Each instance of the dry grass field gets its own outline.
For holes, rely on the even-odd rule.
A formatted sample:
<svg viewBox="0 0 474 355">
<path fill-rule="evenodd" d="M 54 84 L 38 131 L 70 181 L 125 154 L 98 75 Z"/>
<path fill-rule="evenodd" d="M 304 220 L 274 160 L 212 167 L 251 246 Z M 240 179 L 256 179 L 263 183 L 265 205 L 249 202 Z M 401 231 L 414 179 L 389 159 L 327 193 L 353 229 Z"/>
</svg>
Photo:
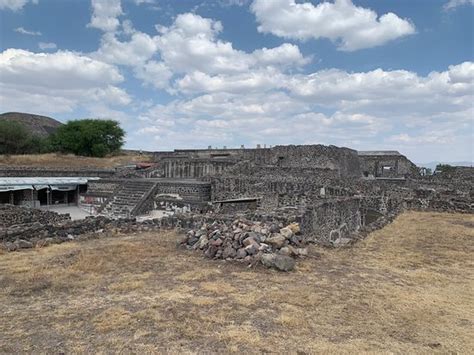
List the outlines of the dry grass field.
<svg viewBox="0 0 474 355">
<path fill-rule="evenodd" d="M 0 166 L 28 166 L 32 167 L 77 168 L 111 168 L 123 165 L 149 161 L 149 157 L 145 155 L 121 155 L 102 158 L 83 157 L 72 155 L 52 153 L 48 154 L 15 155 L 0 155 Z"/>
<path fill-rule="evenodd" d="M 296 271 L 287 274 L 262 268 L 249 269 L 239 264 L 204 259 L 196 253 L 175 249 L 173 233 L 110 236 L 102 239 L 67 243 L 39 249 L 0 255 L 0 353 L 97 353 L 131 353 L 270 352 L 306 354 L 311 353 L 474 353 L 474 219 L 472 215 L 409 212 L 398 217 L 393 223 L 350 248 L 334 250 L 312 247 L 310 257 L 298 263 Z"/>
</svg>

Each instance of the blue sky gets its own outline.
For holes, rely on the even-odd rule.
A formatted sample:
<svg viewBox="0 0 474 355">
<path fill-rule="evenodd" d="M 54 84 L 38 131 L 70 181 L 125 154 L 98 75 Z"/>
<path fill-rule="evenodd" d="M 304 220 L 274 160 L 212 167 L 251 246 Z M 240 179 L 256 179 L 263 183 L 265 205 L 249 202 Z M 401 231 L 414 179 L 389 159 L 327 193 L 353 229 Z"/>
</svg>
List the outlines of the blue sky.
<svg viewBox="0 0 474 355">
<path fill-rule="evenodd" d="M 286 0 L 219 0 L 209 1 L 121 0 L 0 0 L 1 31 L 0 78 L 0 111 L 21 111 L 48 115 L 63 121 L 88 117 L 117 119 L 127 131 L 127 147 L 148 150 L 164 150 L 178 148 L 230 147 L 285 144 L 331 144 L 363 150 L 376 149 L 397 149 L 416 162 L 473 160 L 474 42 L 473 35 L 474 11 L 473 0 L 339 0 L 332 1 Z"/>
</svg>

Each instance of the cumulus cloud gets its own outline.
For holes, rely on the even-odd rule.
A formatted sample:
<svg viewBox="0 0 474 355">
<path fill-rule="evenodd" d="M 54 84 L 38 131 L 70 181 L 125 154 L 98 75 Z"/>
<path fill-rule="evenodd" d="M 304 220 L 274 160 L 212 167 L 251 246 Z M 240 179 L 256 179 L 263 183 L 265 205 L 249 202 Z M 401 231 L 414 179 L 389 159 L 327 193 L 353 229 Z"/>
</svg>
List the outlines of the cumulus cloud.
<svg viewBox="0 0 474 355">
<path fill-rule="evenodd" d="M 0 0 L 0 10 L 6 9 L 10 10 L 15 11 L 21 10 L 26 4 L 30 2 L 33 4 L 38 4 L 38 0 Z"/>
<path fill-rule="evenodd" d="M 92 0 L 92 7 L 93 11 L 91 21 L 88 25 L 88 27 L 96 28 L 101 30 L 105 32 L 110 32 L 114 31 L 119 27 L 120 23 L 118 17 L 123 14 L 120 0 Z"/>
<path fill-rule="evenodd" d="M 254 70 L 243 73 L 233 74 L 225 74 L 211 75 L 198 71 L 187 74 L 176 82 L 175 88 L 184 93 L 200 93 L 223 92 L 235 93 L 254 92 L 261 92 L 285 87 L 286 76 L 277 70 L 267 69 L 261 70 Z"/>
<path fill-rule="evenodd" d="M 472 61 L 448 67 L 446 71 L 421 76 L 413 72 L 400 70 L 387 71 L 380 69 L 367 72 L 352 73 L 340 70 L 323 70 L 309 74 L 273 73 L 253 71 L 246 73 L 228 73 L 212 75 L 200 72 L 193 72 L 178 80 L 175 87 L 180 92 L 185 94 L 184 98 L 154 107 L 142 114 L 141 134 L 150 136 L 151 147 L 157 144 L 164 149 L 180 146 L 204 147 L 210 144 L 238 146 L 244 142 L 255 144 L 324 143 L 368 149 L 400 149 L 401 143 L 407 152 L 419 155 L 423 148 L 428 153 L 441 152 L 440 143 L 458 141 L 469 144 L 469 134 L 472 130 L 474 77 Z M 456 153 L 460 157 L 467 152 L 460 151 Z M 154 144 L 153 137 L 158 137 Z"/>
<path fill-rule="evenodd" d="M 156 1 L 154 0 L 133 0 L 133 1 L 136 5 L 147 4 L 156 4 Z"/>
<path fill-rule="evenodd" d="M 22 27 L 17 27 L 19 28 L 15 28 L 14 31 L 19 33 L 21 34 L 33 36 L 41 36 L 42 34 L 41 32 L 37 31 L 33 31 L 27 30 Z"/>
<path fill-rule="evenodd" d="M 127 123 L 129 138 L 140 149 L 170 149 L 179 147 L 236 146 L 243 144 L 298 144 L 325 143 L 364 149 L 399 149 L 402 144 L 407 153 L 425 150 L 431 154 L 444 151 L 438 142 L 456 142 L 458 160 L 466 159 L 465 147 L 472 144 L 474 62 L 454 64 L 444 70 L 422 75 L 406 70 L 377 70 L 354 72 L 337 69 L 327 69 L 309 72 L 306 66 L 313 58 L 304 56 L 296 44 L 284 43 L 272 48 L 258 48 L 252 51 L 241 50 L 223 38 L 224 26 L 220 21 L 190 13 L 179 14 L 169 26 L 156 26 L 157 32 L 152 34 L 141 32 L 128 20 L 118 21 L 122 13 L 120 1 L 93 1 L 91 25 L 104 31 L 99 48 L 92 53 L 85 54 L 61 51 L 54 53 L 37 53 L 11 49 L 0 54 L 0 100 L 8 105 L 8 110 L 23 110 L 30 107 L 41 113 L 72 112 L 79 108 L 83 112 L 90 112 L 93 117 L 107 116 Z M 275 3 L 288 13 L 280 27 L 268 31 L 283 29 L 290 34 L 284 37 L 303 39 L 325 37 L 337 42 L 341 50 L 352 50 L 383 44 L 395 38 L 393 28 L 398 23 L 410 23 L 392 14 L 378 16 L 373 11 L 355 6 L 348 0 L 313 5 L 289 0 L 262 1 L 256 0 L 251 7 L 258 17 L 255 6 L 267 6 L 271 11 L 264 16 L 279 18 Z M 119 86 L 131 72 L 144 86 L 169 92 L 160 104 L 132 98 Z M 301 24 L 300 32 L 291 32 L 288 24 Z M 259 20 L 261 27 L 272 23 Z M 315 13 L 324 16 L 315 20 Z M 303 13 L 303 19 L 294 19 Z M 107 2 L 111 7 L 103 8 Z"/>
<path fill-rule="evenodd" d="M 223 29 L 221 22 L 199 16 L 195 14 L 187 13 L 178 15 L 174 23 L 169 27 L 158 27 L 160 34 L 156 40 L 161 57 L 167 66 L 180 73 L 189 73 L 195 71 L 211 74 L 236 73 L 245 72 L 252 68 L 266 66 L 295 67 L 307 64 L 309 60 L 303 56 L 296 45 L 285 43 L 275 48 L 265 48 L 249 53 L 235 49 L 232 43 L 220 40 L 218 36 Z"/>
<path fill-rule="evenodd" d="M 156 26 L 158 33 L 152 36 L 138 31 L 124 21 L 122 35 L 107 33 L 103 36 L 101 46 L 92 57 L 113 64 L 130 66 L 136 78 L 157 89 L 165 89 L 179 99 L 139 111 L 138 120 L 132 134 L 150 136 L 148 148 L 154 149 L 158 146 L 163 149 L 184 146 L 206 146 L 213 142 L 220 145 L 238 146 L 243 142 L 278 144 L 299 143 L 327 143 L 366 148 L 382 148 L 379 142 L 384 141 L 396 148 L 402 138 L 406 147 L 416 143 L 406 137 L 424 136 L 423 145 L 433 145 L 435 137 L 428 127 L 438 127 L 443 120 L 449 122 L 449 127 L 440 126 L 445 134 L 437 137 L 446 141 L 461 134 L 457 125 L 466 125 L 472 99 L 472 62 L 451 66 L 444 71 L 422 76 L 407 70 L 376 70 L 354 73 L 336 69 L 327 69 L 305 74 L 304 67 L 311 59 L 303 56 L 297 45 L 285 43 L 273 48 L 262 48 L 249 52 L 239 50 L 230 42 L 219 39 L 224 29 L 221 22 L 190 13 L 177 16 L 170 26 Z M 345 49 L 356 48 L 361 37 L 346 36 L 339 38 Z M 364 25 L 384 26 L 370 10 L 355 8 L 370 18 Z M 330 6 L 346 6 L 352 11 L 354 7 L 351 2 L 339 2 Z M 159 137 L 156 143 L 152 137 Z"/>
<path fill-rule="evenodd" d="M 260 80 L 258 76 L 273 74 L 278 76 L 280 71 L 301 68 L 309 62 L 310 58 L 304 57 L 297 46 L 293 44 L 285 43 L 275 48 L 262 48 L 250 53 L 235 49 L 230 42 L 222 41 L 218 37 L 223 29 L 222 23 L 190 13 L 179 14 L 170 27 L 157 26 L 158 34 L 154 36 L 135 30 L 130 22 L 126 20 L 122 23 L 123 33 L 126 39 L 119 40 L 117 33 L 106 33 L 102 36 L 100 48 L 90 56 L 102 61 L 113 64 L 131 66 L 137 78 L 156 88 L 171 90 L 169 82 L 173 75 L 187 75 L 177 83 L 177 88 L 189 92 L 202 90 L 193 83 L 201 75 L 206 81 L 203 85 L 224 80 L 221 75 L 242 75 L 242 78 L 235 77 L 229 80 L 239 81 Z M 244 78 L 247 74 L 253 78 Z M 267 77 L 261 80 L 268 81 Z"/>
<path fill-rule="evenodd" d="M 41 50 L 53 50 L 57 48 L 57 45 L 55 43 L 51 42 L 40 42 L 39 41 L 38 46 Z"/>
<path fill-rule="evenodd" d="M 124 65 L 135 66 L 142 64 L 151 58 L 157 49 L 157 46 L 154 39 L 150 36 L 144 33 L 134 31 L 129 40 L 123 42 L 117 39 L 116 35 L 112 33 L 106 33 L 102 38 L 100 47 L 97 52 L 93 53 L 92 56 L 108 63 Z"/>
<path fill-rule="evenodd" d="M 100 101 L 115 105 L 126 105 L 132 100 L 127 93 L 116 85 L 125 79 L 115 67 L 73 52 L 61 51 L 49 54 L 43 53 L 37 53 L 16 49 L 9 49 L 0 53 L 0 94 L 3 105 L 10 110 L 35 107 L 42 112 L 56 112 L 71 111 L 80 104 Z"/>
<path fill-rule="evenodd" d="M 173 75 L 173 73 L 164 63 L 151 60 L 140 66 L 135 69 L 135 76 L 140 79 L 145 83 L 150 85 L 158 89 L 166 89 L 169 85 L 169 81 Z"/>
<path fill-rule="evenodd" d="M 372 10 L 356 6 L 349 0 L 337 0 L 333 3 L 323 2 L 315 6 L 309 2 L 297 4 L 295 0 L 255 0 L 250 7 L 259 22 L 258 32 L 271 33 L 280 37 L 301 40 L 327 38 L 336 43 L 340 50 L 351 51 L 378 46 L 398 38 L 415 33 L 415 27 L 410 21 L 403 19 L 392 13 L 387 13 L 379 16 Z"/>
<path fill-rule="evenodd" d="M 446 10 L 452 10 L 460 6 L 467 5 L 474 5 L 474 0 L 450 0 L 442 7 Z"/>
</svg>

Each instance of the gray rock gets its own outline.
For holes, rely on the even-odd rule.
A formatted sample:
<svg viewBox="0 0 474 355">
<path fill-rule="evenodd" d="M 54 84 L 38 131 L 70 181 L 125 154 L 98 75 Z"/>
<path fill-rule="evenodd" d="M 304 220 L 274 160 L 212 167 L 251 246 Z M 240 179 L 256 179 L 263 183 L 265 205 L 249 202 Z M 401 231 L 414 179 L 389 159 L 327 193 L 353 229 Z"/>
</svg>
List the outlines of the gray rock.
<svg viewBox="0 0 474 355">
<path fill-rule="evenodd" d="M 204 249 L 208 244 L 209 242 L 208 238 L 204 235 L 202 236 L 201 236 L 198 243 L 196 244 L 198 244 L 200 249 Z"/>
<path fill-rule="evenodd" d="M 209 244 L 217 247 L 221 245 L 222 245 L 223 241 L 222 239 L 218 238 L 219 239 L 209 241 Z"/>
<path fill-rule="evenodd" d="M 273 233 L 278 233 L 280 229 L 278 225 L 274 223 L 270 226 L 270 232 Z"/>
<path fill-rule="evenodd" d="M 235 249 L 230 246 L 228 246 L 223 250 L 222 255 L 222 257 L 226 259 L 227 258 L 232 258 L 236 257 L 237 253 Z"/>
<path fill-rule="evenodd" d="M 259 233 L 252 231 L 254 232 L 251 232 L 247 233 L 249 238 L 250 238 L 254 239 L 258 244 L 261 240 L 261 238 Z"/>
<path fill-rule="evenodd" d="M 18 239 L 20 240 L 15 241 L 16 246 L 20 249 L 28 248 L 32 248 L 34 245 L 30 242 L 22 239 Z"/>
<path fill-rule="evenodd" d="M 290 257 L 285 255 L 275 254 L 263 254 L 260 259 L 263 265 L 270 268 L 274 268 L 281 271 L 290 271 L 294 269 L 295 265 L 296 264 L 294 259 Z"/>
<path fill-rule="evenodd" d="M 247 253 L 245 249 L 243 248 L 241 248 L 237 250 L 236 258 L 241 259 L 246 257 L 247 255 Z"/>
<path fill-rule="evenodd" d="M 287 239 L 290 239 L 294 234 L 292 230 L 288 227 L 287 227 L 280 229 L 279 233 Z"/>
<path fill-rule="evenodd" d="M 250 245 L 257 244 L 257 241 L 252 237 L 249 237 L 245 238 L 242 242 L 242 243 L 245 247 Z"/>
<path fill-rule="evenodd" d="M 286 242 L 286 238 L 283 236 L 279 234 L 275 234 L 275 235 L 269 238 L 267 238 L 265 242 L 273 247 L 277 249 L 279 249 L 284 246 Z"/>
<path fill-rule="evenodd" d="M 213 258 L 215 257 L 218 250 L 216 246 L 212 246 L 212 245 L 206 250 L 204 255 L 208 258 Z"/>
<path fill-rule="evenodd" d="M 298 248 L 294 250 L 296 251 L 296 255 L 301 256 L 307 256 L 308 254 L 308 249 L 306 248 Z"/>
<path fill-rule="evenodd" d="M 178 247 L 187 243 L 188 241 L 188 239 L 186 235 L 178 235 L 176 239 L 176 244 Z"/>
<path fill-rule="evenodd" d="M 248 255 L 253 255 L 257 253 L 258 249 L 257 244 L 253 244 L 246 246 L 244 249 Z"/>
<path fill-rule="evenodd" d="M 188 239 L 187 244 L 192 245 L 196 244 L 197 243 L 199 239 L 195 237 L 191 237 L 193 238 Z"/>
<path fill-rule="evenodd" d="M 284 255 L 290 256 L 294 256 L 297 255 L 297 254 L 294 248 L 288 245 L 283 247 L 279 250 L 279 254 Z"/>
</svg>

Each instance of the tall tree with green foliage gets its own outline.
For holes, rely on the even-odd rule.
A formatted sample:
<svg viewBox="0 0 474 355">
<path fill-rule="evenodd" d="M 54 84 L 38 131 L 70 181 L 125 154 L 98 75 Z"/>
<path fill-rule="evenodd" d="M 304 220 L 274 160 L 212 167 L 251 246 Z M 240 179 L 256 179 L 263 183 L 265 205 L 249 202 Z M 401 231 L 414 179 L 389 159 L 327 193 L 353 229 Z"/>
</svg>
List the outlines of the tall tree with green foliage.
<svg viewBox="0 0 474 355">
<path fill-rule="evenodd" d="M 20 123 L 13 121 L 0 120 L 0 154 L 22 154 L 39 153 L 48 151 L 46 139 L 32 134 L 28 131 L 26 127 Z"/>
<path fill-rule="evenodd" d="M 124 130 L 119 126 L 118 122 L 112 120 L 84 119 L 69 122 L 59 128 L 51 137 L 51 143 L 53 151 L 58 151 L 66 153 L 71 153 L 83 156 L 102 157 L 119 151 L 124 143 Z"/>
</svg>

